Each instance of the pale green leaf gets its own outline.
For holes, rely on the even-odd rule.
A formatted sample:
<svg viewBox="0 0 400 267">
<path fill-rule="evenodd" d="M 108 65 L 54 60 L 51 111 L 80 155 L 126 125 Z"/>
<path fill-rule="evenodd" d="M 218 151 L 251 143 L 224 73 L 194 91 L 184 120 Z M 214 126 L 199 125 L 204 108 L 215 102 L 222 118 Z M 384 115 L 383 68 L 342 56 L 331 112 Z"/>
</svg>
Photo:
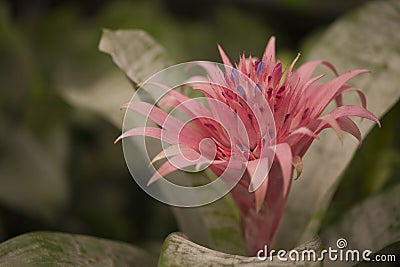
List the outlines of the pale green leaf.
<svg viewBox="0 0 400 267">
<path fill-rule="evenodd" d="M 86 267 L 95 266 L 99 267 L 128 266 L 155 266 L 158 259 L 144 250 L 133 246 L 126 243 L 86 236 L 61 233 L 45 232 L 32 232 L 11 239 L 0 244 L 0 266 L 9 267 L 20 266 L 18 267 L 52 266 L 75 267 Z"/>
<path fill-rule="evenodd" d="M 111 55 L 115 64 L 129 77 L 132 82 L 136 83 L 143 82 L 153 74 L 170 65 L 171 63 L 167 56 L 163 47 L 159 44 L 143 30 L 119 30 L 113 31 L 105 29 L 101 38 L 99 45 L 100 50 Z"/>
<path fill-rule="evenodd" d="M 67 147 L 65 132 L 61 129 L 53 132 L 44 140 L 39 141 L 26 131 L 22 129 L 8 129 L 13 132 L 7 136 L 7 141 L 2 142 L 5 156 L 0 163 L 0 202 L 12 208 L 32 216 L 50 219 L 55 216 L 59 209 L 63 207 L 68 199 L 69 189 L 65 174 L 65 167 Z"/>
<path fill-rule="evenodd" d="M 189 239 L 197 243 L 214 249 L 223 252 L 245 255 L 246 251 L 240 224 L 240 220 L 238 212 L 230 195 L 229 194 L 224 197 L 210 204 L 201 207 L 191 208 L 184 208 L 172 207 L 173 213 L 177 221 L 180 230 L 186 234 Z M 184 174 L 189 181 L 198 183 L 200 181 L 207 182 L 207 177 L 197 174 Z"/>
<path fill-rule="evenodd" d="M 400 185 L 398 185 L 378 195 L 370 198 L 343 214 L 341 219 L 323 230 L 321 237 L 323 241 L 324 245 L 336 248 L 336 243 L 337 239 L 342 238 L 346 239 L 348 244 L 347 249 L 355 249 L 362 251 L 367 249 L 376 252 L 392 244 L 400 241 Z M 352 264 L 343 262 L 341 266 L 348 266 Z"/>
<path fill-rule="evenodd" d="M 124 76 L 117 73 L 105 75 L 95 83 L 83 89 L 72 87 L 63 88 L 60 93 L 63 95 L 70 104 L 84 110 L 89 110 L 106 118 L 118 128 L 122 127 L 124 112 L 120 110 L 120 106 L 124 103 L 129 102 L 134 92 L 128 80 Z"/>
<path fill-rule="evenodd" d="M 178 266 L 182 267 L 213 266 L 288 266 L 321 266 L 320 262 L 288 261 L 285 262 L 277 260 L 276 255 L 271 262 L 268 257 L 265 261 L 261 260 L 256 257 L 248 257 L 237 255 L 228 254 L 217 251 L 201 246 L 186 239 L 183 235 L 174 233 L 167 237 L 164 243 L 161 253 L 158 266 L 163 267 L 167 267 Z M 320 242 L 318 238 L 315 238 L 310 241 L 294 249 L 300 252 L 305 249 L 310 250 L 319 251 L 320 247 Z M 261 257 L 264 254 L 260 254 Z"/>
<path fill-rule="evenodd" d="M 398 100 L 400 93 L 399 87 L 400 81 L 400 19 L 400 2 L 395 0 L 369 2 L 354 12 L 347 15 L 333 24 L 320 38 L 314 38 L 305 60 L 327 60 L 334 64 L 340 73 L 357 68 L 365 68 L 371 70 L 371 74 L 366 74 L 354 80 L 351 84 L 365 92 L 368 102 L 368 109 L 381 118 Z M 337 187 L 340 176 L 352 158 L 358 145 L 357 141 L 349 135 L 344 135 L 343 145 L 341 145 L 334 133 L 323 132 L 321 136 L 321 142 L 315 142 L 305 156 L 303 173 L 299 180 L 293 182 L 286 212 L 277 239 L 277 245 L 289 247 L 308 239 L 319 230 L 321 219 Z M 358 122 L 364 137 L 365 137 L 374 125 L 368 121 Z"/>
</svg>

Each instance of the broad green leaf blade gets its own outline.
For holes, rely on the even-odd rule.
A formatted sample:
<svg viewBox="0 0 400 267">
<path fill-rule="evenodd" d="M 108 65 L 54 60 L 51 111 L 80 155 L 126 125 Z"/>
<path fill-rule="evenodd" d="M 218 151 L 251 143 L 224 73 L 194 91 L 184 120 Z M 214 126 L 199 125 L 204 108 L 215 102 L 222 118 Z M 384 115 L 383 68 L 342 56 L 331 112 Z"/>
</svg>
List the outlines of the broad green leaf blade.
<svg viewBox="0 0 400 267">
<path fill-rule="evenodd" d="M 69 194 L 69 189 L 65 173 L 66 152 L 68 151 L 66 137 L 62 128 L 50 134 L 45 140 L 39 141 L 26 131 L 22 129 L 13 129 L 7 128 L 10 132 L 2 144 L 6 156 L 0 163 L 0 202 L 14 209 L 37 218 L 48 219 L 53 218 L 60 209 L 65 205 L 68 200 Z"/>
<path fill-rule="evenodd" d="M 325 245 L 335 248 L 337 239 L 342 238 L 346 239 L 348 244 L 347 249 L 356 249 L 362 251 L 367 249 L 376 252 L 392 244 L 400 241 L 400 185 L 398 185 L 374 197 L 371 197 L 353 208 L 349 211 L 343 214 L 342 219 L 323 230 L 321 237 Z M 343 262 L 341 266 L 351 266 L 351 264 L 346 264 Z"/>
<path fill-rule="evenodd" d="M 0 244 L 0 266 L 18 266 L 22 267 L 49 266 L 78 267 L 101 266 L 107 267 L 118 266 L 156 266 L 157 262 L 157 258 L 145 251 L 141 249 L 125 243 L 87 236 L 48 232 L 32 232 L 11 239 Z"/>
<path fill-rule="evenodd" d="M 215 202 L 202 207 L 190 208 L 182 208 L 172 207 L 173 213 L 177 221 L 180 230 L 186 234 L 190 240 L 202 245 L 213 248 L 218 251 L 235 254 L 246 255 L 245 245 L 241 228 L 239 214 L 231 197 L 229 194 Z M 201 179 L 204 180 L 208 178 L 198 176 L 186 175 L 189 181 L 197 182 Z"/>
<path fill-rule="evenodd" d="M 166 267 L 179 266 L 183 267 L 212 266 L 321 266 L 320 262 L 289 261 L 283 262 L 274 257 L 270 262 L 268 257 L 265 261 L 260 260 L 256 257 L 248 257 L 237 255 L 227 254 L 204 247 L 190 241 L 180 234 L 172 233 L 174 234 L 169 235 L 165 241 L 162 249 L 158 265 L 160 267 Z M 295 249 L 300 252 L 305 249 L 309 250 L 319 251 L 320 247 L 320 242 L 318 238 L 315 238 L 310 241 Z"/>
<path fill-rule="evenodd" d="M 115 64 L 129 77 L 131 81 L 137 84 L 144 81 L 155 73 L 170 65 L 171 62 L 166 55 L 164 48 L 156 42 L 144 30 L 119 30 L 113 31 L 105 29 L 101 38 L 98 49 L 111 55 Z"/>
<path fill-rule="evenodd" d="M 336 22 L 319 38 L 314 38 L 308 54 L 306 54 L 306 60 L 328 60 L 342 73 L 351 69 L 364 68 L 371 69 L 371 73 L 355 79 L 352 84 L 366 93 L 368 109 L 381 118 L 398 100 L 400 93 L 399 87 L 400 81 L 400 51 L 399 47 L 400 39 L 400 2 L 395 0 L 370 2 Z M 358 145 L 354 138 L 345 134 L 342 146 L 334 133 L 323 132 L 321 136 L 321 142 L 314 143 L 304 158 L 304 168 L 302 177 L 293 183 L 285 215 L 276 241 L 279 246 L 289 247 L 308 239 L 319 230 L 321 219 L 337 187 L 340 176 L 352 158 Z M 366 121 L 361 122 L 358 121 L 364 138 L 374 125 Z"/>
<path fill-rule="evenodd" d="M 206 228 L 207 228 L 211 241 L 211 247 L 219 251 L 227 253 L 244 255 L 246 254 L 245 243 L 243 237 L 239 215 L 239 213 L 230 194 L 213 203 L 207 205 L 200 208 L 200 212 Z"/>
<path fill-rule="evenodd" d="M 184 208 L 171 206 L 171 210 L 176 220 L 179 229 L 192 241 L 200 245 L 206 246 L 221 252 L 235 254 L 246 255 L 246 250 L 240 223 L 239 213 L 229 193 L 220 199 L 212 203 L 199 207 Z M 210 182 L 206 172 L 193 173 L 181 171 L 177 171 L 172 174 L 174 179 L 179 180 L 181 186 L 196 186 L 206 184 Z M 163 193 L 166 198 L 173 202 L 174 195 L 164 189 Z"/>
<path fill-rule="evenodd" d="M 105 75 L 98 81 L 84 89 L 85 90 L 72 87 L 63 88 L 60 92 L 72 106 L 85 110 L 89 110 L 106 118 L 114 125 L 119 128 L 121 128 L 123 120 L 124 112 L 120 110 L 120 106 L 124 103 L 129 102 L 134 92 L 128 80 L 124 76 L 117 73 L 113 73 Z M 111 143 L 114 140 L 110 140 Z"/>
</svg>

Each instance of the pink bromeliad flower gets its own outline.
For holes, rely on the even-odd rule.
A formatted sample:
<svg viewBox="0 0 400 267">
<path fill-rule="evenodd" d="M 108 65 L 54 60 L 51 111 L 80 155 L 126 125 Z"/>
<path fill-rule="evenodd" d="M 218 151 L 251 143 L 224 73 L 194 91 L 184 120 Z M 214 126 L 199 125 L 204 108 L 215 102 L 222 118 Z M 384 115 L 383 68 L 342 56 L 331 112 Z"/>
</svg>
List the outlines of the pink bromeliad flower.
<svg viewBox="0 0 400 267">
<path fill-rule="evenodd" d="M 191 87 L 202 92 L 207 101 L 207 106 L 202 102 L 195 102 L 177 91 L 166 89 L 166 96 L 156 107 L 144 102 L 130 102 L 125 107 L 146 115 L 162 128 L 148 126 L 131 129 L 122 134 L 119 139 L 130 136 L 142 135 L 160 139 L 172 145 L 154 158 L 153 162 L 162 158 L 170 157 L 150 180 L 149 184 L 163 176 L 182 168 L 193 165 L 207 164 L 215 174 L 220 175 L 228 168 L 243 168 L 243 175 L 230 192 L 240 212 L 243 232 L 249 256 L 254 255 L 265 245 L 270 245 L 278 228 L 286 204 L 294 168 L 300 175 L 302 168 L 302 158 L 318 134 L 326 128 L 332 128 L 341 139 L 341 131 L 348 132 L 361 141 L 361 134 L 357 126 L 348 116 L 354 116 L 369 119 L 379 124 L 379 120 L 366 109 L 366 99 L 362 92 L 347 85 L 346 82 L 367 70 L 355 70 L 339 75 L 331 64 L 321 61 L 307 62 L 294 71 L 294 66 L 299 56 L 293 62 L 284 72 L 281 62 L 275 59 L 275 40 L 272 36 L 261 59 L 242 56 L 234 67 L 220 46 L 219 50 L 227 72 L 206 67 L 210 82 L 191 82 Z M 321 64 L 326 65 L 338 76 L 327 82 L 319 81 L 322 76 L 312 77 L 314 70 Z M 342 104 L 342 93 L 355 90 L 361 100 L 362 106 Z M 180 119 L 173 117 L 160 107 L 176 107 L 192 120 L 185 125 Z M 330 111 L 322 114 L 326 107 L 335 100 L 338 106 Z M 272 161 L 268 155 L 272 150 L 276 154 Z M 229 184 L 229 176 L 223 179 Z"/>
</svg>

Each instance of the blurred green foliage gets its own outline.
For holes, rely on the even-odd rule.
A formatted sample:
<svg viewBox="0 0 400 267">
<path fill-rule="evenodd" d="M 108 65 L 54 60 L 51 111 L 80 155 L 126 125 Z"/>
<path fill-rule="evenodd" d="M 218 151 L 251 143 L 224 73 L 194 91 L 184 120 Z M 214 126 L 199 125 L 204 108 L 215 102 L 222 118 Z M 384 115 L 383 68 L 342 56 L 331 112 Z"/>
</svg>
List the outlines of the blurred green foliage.
<svg viewBox="0 0 400 267">
<path fill-rule="evenodd" d="M 25 148 L 29 151 L 41 150 L 47 156 L 42 158 L 40 153 L 32 154 L 40 166 L 53 166 L 59 182 L 56 189 L 44 179 L 38 179 L 43 190 L 62 192 L 65 196 L 50 194 L 45 202 L 29 198 L 30 185 L 22 181 L 34 176 L 35 168 L 14 188 L 13 198 L 0 194 L 0 241 L 33 230 L 53 230 L 87 234 L 137 243 L 150 239 L 162 241 L 168 233 L 176 230 L 176 224 L 168 207 L 150 198 L 133 182 L 125 165 L 120 145 L 112 144 L 120 130 L 102 118 L 85 110 L 76 109 L 68 105 L 60 93 L 60 89 L 70 85 L 84 90 L 115 68 L 110 59 L 96 49 L 103 28 L 143 28 L 164 45 L 172 58 L 179 62 L 190 60 L 219 60 L 215 44 L 220 43 L 234 61 L 242 51 L 259 56 L 271 34 L 278 36 L 279 55 L 287 62 L 295 56 L 305 36 L 324 27 L 352 5 L 347 6 L 333 14 L 328 7 L 318 11 L 307 1 L 267 1 L 263 3 L 256 1 L 239 1 L 232 4 L 227 1 L 206 1 L 202 4 L 191 5 L 181 1 L 103 1 L 97 6 L 95 1 L 70 2 L 66 1 L 44 1 L 30 12 L 33 4 L 24 5 L 23 1 L 2 1 L 0 5 L 0 50 L 2 57 L 0 64 L 0 162 L 6 162 L 21 133 L 34 145 Z M 343 210 L 391 185 L 398 180 L 400 167 L 399 118 L 400 108 L 398 104 L 382 121 L 383 129 L 374 129 L 364 143 L 347 171 L 329 210 L 326 223 L 336 219 Z M 0 187 L 7 188 L 7 180 L 19 181 L 21 173 L 16 171 L 7 179 L 0 176 Z M 17 150 L 15 155 L 23 161 L 29 159 L 23 150 Z M 337 1 L 325 1 L 334 6 Z M 10 161 L 10 170 L 16 161 Z M 16 164 L 15 169 L 24 167 Z"/>
</svg>

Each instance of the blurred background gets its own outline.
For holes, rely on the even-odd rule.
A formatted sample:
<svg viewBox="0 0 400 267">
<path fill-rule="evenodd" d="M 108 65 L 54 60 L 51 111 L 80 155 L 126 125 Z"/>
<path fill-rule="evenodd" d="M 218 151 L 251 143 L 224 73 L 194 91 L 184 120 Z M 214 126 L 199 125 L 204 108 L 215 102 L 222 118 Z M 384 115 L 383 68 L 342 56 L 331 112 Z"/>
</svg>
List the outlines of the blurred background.
<svg viewBox="0 0 400 267">
<path fill-rule="evenodd" d="M 92 89 L 103 77 L 118 71 L 110 57 L 97 51 L 102 29 L 144 29 L 166 48 L 170 58 L 177 62 L 192 60 L 218 60 L 217 43 L 221 44 L 232 60 L 236 60 L 242 51 L 260 56 L 270 35 L 277 36 L 278 55 L 285 61 L 292 60 L 306 45 L 308 39 L 317 36 L 339 16 L 366 1 L 362 0 L 336 1 L 302 0 L 195 1 L 175 0 L 112 1 L 102 0 L 39 0 L 33 1 L 12 0 L 0 2 L 0 235 L 0 242 L 22 233 L 37 230 L 50 230 L 84 234 L 121 240 L 140 245 L 149 241 L 161 241 L 177 227 L 169 208 L 146 195 L 131 178 L 124 161 L 121 144 L 113 144 L 121 129 L 98 113 L 74 106 L 64 95 L 72 87 L 83 91 Z M 398 104 L 382 119 L 383 129 L 374 129 L 363 143 L 340 185 L 324 223 L 328 223 L 336 219 L 343 208 L 347 208 L 390 185 L 399 178 L 400 162 L 399 120 L 400 108 Z"/>
</svg>

